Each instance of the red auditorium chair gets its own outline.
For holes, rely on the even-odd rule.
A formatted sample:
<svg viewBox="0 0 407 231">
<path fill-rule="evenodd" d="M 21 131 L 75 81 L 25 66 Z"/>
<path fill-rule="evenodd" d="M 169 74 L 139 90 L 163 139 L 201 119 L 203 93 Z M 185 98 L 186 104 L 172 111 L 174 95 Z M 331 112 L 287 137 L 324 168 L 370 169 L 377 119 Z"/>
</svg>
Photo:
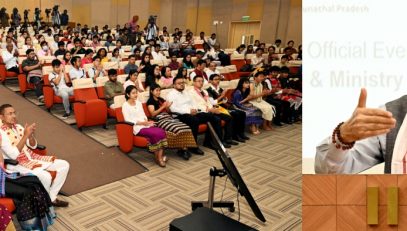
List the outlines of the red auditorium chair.
<svg viewBox="0 0 407 231">
<path fill-rule="evenodd" d="M 54 104 L 62 104 L 62 99 L 61 97 L 56 95 L 52 86 L 48 78 L 48 74 L 47 74 L 43 76 L 44 83 L 43 87 L 44 103 L 45 106 L 48 111 L 49 113 Z M 75 100 L 74 96 L 69 96 L 70 102 L 74 102 Z"/>
<path fill-rule="evenodd" d="M 17 74 L 14 72 L 10 72 L 6 70 L 5 63 L 4 63 L 2 58 L 0 55 L 0 81 L 3 85 L 4 84 L 6 79 L 11 78 L 18 78 L 18 74 Z M 21 64 L 20 67 L 20 72 L 22 72 L 21 69 Z"/>
<path fill-rule="evenodd" d="M 12 198 L 2 197 L 4 198 L 0 198 L 0 204 L 4 206 L 12 213 L 14 212 L 16 208 Z M 47 154 L 46 147 L 42 145 L 37 145 L 37 149 L 32 150 L 37 154 L 41 155 L 45 155 Z M 11 161 L 9 160 L 5 160 L 5 164 L 17 164 L 18 162 Z M 52 180 L 55 179 L 56 173 L 56 171 L 51 171 L 50 173 L 52 177 Z"/>
<path fill-rule="evenodd" d="M 24 72 L 20 72 L 24 74 L 19 74 L 18 77 L 19 86 L 21 94 L 25 97 L 25 92 L 26 94 L 27 90 L 34 90 L 35 88 L 34 84 L 30 83 L 27 82 L 27 77 L 25 73 Z"/>
<path fill-rule="evenodd" d="M 97 77 L 96 80 L 96 88 L 97 94 L 99 98 L 100 99 L 105 101 L 106 103 L 106 100 L 104 92 L 104 86 L 107 81 L 109 81 L 108 77 Z M 113 109 L 109 107 L 107 107 L 107 114 L 109 117 L 116 118 L 116 111 Z"/>
<path fill-rule="evenodd" d="M 240 71 L 240 70 L 246 63 L 246 61 L 243 54 L 238 55 L 232 54 L 231 57 L 231 65 L 235 65 L 238 71 Z"/>
<path fill-rule="evenodd" d="M 73 81 L 74 93 L 75 102 L 74 103 L 74 108 L 73 106 L 77 126 L 80 131 L 84 127 L 99 125 L 103 125 L 104 128 L 106 128 L 107 116 L 107 107 L 106 102 L 98 98 L 94 85 L 93 80 L 89 78 L 83 78 L 81 79 L 77 79 Z"/>
</svg>

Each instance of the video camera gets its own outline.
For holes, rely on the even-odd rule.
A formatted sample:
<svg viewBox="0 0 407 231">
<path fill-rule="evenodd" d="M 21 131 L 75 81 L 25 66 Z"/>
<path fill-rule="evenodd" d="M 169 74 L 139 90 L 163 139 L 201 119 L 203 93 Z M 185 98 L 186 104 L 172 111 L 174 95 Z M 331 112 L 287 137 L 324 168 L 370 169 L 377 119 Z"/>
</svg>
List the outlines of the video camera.
<svg viewBox="0 0 407 231">
<path fill-rule="evenodd" d="M 148 20 L 149 24 L 156 24 L 157 16 L 158 15 L 150 15 Z"/>
</svg>

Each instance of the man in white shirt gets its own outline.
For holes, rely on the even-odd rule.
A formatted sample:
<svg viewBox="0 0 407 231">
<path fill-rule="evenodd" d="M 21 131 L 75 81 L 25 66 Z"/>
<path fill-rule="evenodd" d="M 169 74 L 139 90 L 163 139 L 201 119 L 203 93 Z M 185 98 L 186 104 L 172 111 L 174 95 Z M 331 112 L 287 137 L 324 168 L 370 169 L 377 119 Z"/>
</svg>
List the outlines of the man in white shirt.
<svg viewBox="0 0 407 231">
<path fill-rule="evenodd" d="M 162 51 L 170 49 L 169 48 L 169 43 L 166 41 L 165 40 L 164 36 L 162 35 L 159 36 L 160 41 L 159 42 L 160 48 Z"/>
<path fill-rule="evenodd" d="M 222 119 L 225 123 L 225 127 L 224 125 L 225 131 L 223 136 L 222 133 L 218 133 L 219 139 L 223 142 L 224 147 L 229 148 L 233 145 L 237 145 L 238 143 L 232 140 L 233 127 L 232 118 L 230 115 L 222 114 L 219 108 L 216 101 L 210 101 L 209 95 L 207 91 L 203 89 L 204 80 L 202 76 L 195 76 L 193 79 L 193 88 L 189 90 L 189 94 L 194 104 L 199 111 L 209 113 L 213 116 L 220 122 Z M 217 126 L 218 123 L 216 123 L 212 126 Z"/>
<path fill-rule="evenodd" d="M 57 51 L 59 47 L 58 44 L 59 40 L 59 36 L 60 35 L 56 34 L 53 36 L 54 40 L 55 41 L 50 42 L 49 46 L 51 50 L 52 54 L 53 54 Z"/>
<path fill-rule="evenodd" d="M 72 67 L 69 72 L 69 76 L 71 81 L 76 80 L 74 79 L 86 78 L 86 76 L 85 72 L 81 67 L 81 58 L 78 56 L 73 56 L 71 60 Z"/>
<path fill-rule="evenodd" d="M 214 33 L 212 33 L 210 38 L 209 38 L 207 42 L 210 47 L 213 48 L 214 48 L 216 43 L 217 43 L 216 34 Z"/>
<path fill-rule="evenodd" d="M 170 107 L 170 111 L 175 114 L 177 114 L 177 119 L 188 125 L 191 129 L 196 142 L 200 123 L 201 124 L 205 124 L 209 122 L 211 123 L 219 137 L 222 137 L 218 134 L 222 134 L 220 121 L 210 113 L 204 112 L 198 109 L 192 100 L 189 94 L 185 89 L 185 78 L 178 76 L 173 79 L 174 89 L 169 92 L 167 96 L 167 101 L 172 103 Z M 211 147 L 210 140 L 210 135 L 208 129 L 205 137 L 204 146 Z M 193 148 L 188 151 L 199 155 L 203 155 L 205 153 L 199 148 Z"/>
<path fill-rule="evenodd" d="M 96 56 L 94 57 L 93 58 L 93 67 L 89 68 L 88 73 L 89 78 L 92 78 L 94 82 L 96 82 L 96 78 L 99 77 L 108 76 L 108 75 L 107 71 L 103 68 L 103 66 L 100 62 L 100 57 Z"/>
<path fill-rule="evenodd" d="M 158 44 L 154 46 L 154 50 L 152 52 L 153 60 L 161 61 L 166 60 L 166 56 L 164 55 L 162 51 L 160 51 L 160 45 Z"/>
<path fill-rule="evenodd" d="M 0 148 L 3 153 L 4 159 L 12 159 L 18 161 L 18 165 L 7 165 L 7 169 L 11 171 L 18 172 L 22 174 L 32 174 L 37 176 L 49 194 L 53 205 L 57 207 L 68 207 L 68 202 L 57 200 L 57 196 L 65 181 L 69 170 L 69 163 L 64 160 L 58 159 L 54 156 L 44 156 L 34 153 L 31 149 L 37 148 L 37 142 L 34 136 L 36 125 L 35 123 L 28 125 L 27 123 L 24 127 L 17 123 L 17 119 L 16 112 L 12 105 L 8 104 L 4 104 L 0 106 L 0 118 L 3 124 L 0 128 Z M 50 172 L 56 172 L 54 180 L 50 173 Z"/>
<path fill-rule="evenodd" d="M 224 79 L 224 76 L 220 74 L 220 72 L 216 69 L 217 65 L 216 63 L 212 61 L 209 65 L 207 69 L 205 71 L 207 77 L 209 77 L 213 75 L 213 74 L 217 74 L 222 79 Z"/>
<path fill-rule="evenodd" d="M 6 48 L 6 50 L 3 50 L 1 54 L 2 59 L 5 64 L 6 68 L 7 71 L 14 72 L 17 74 L 19 74 L 19 67 L 17 61 L 19 54 L 17 49 L 14 49 L 13 44 L 11 43 L 7 43 Z"/>
<path fill-rule="evenodd" d="M 262 55 L 263 53 L 263 49 L 259 48 L 257 48 L 256 51 L 256 55 L 251 58 L 251 64 L 253 68 L 262 67 L 265 63 L 265 61 Z"/>
<path fill-rule="evenodd" d="M 57 59 L 56 59 L 52 61 L 52 65 L 53 71 L 49 74 L 49 78 L 48 76 L 50 82 L 53 87 L 55 94 L 61 97 L 63 102 L 63 104 L 65 111 L 63 117 L 66 118 L 70 116 L 70 107 L 69 96 L 73 96 L 73 88 L 66 85 L 66 83 L 71 81 L 67 75 L 66 75 L 63 66 L 61 69 L 61 61 Z"/>
</svg>

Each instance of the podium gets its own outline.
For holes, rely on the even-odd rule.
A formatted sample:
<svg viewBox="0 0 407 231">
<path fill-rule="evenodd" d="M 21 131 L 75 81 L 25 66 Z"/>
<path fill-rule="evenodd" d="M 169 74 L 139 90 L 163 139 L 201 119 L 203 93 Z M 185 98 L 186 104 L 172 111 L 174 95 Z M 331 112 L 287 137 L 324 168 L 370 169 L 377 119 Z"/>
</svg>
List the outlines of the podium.
<svg viewBox="0 0 407 231">
<path fill-rule="evenodd" d="M 220 231 L 218 230 L 227 231 L 255 231 L 257 230 L 239 222 L 215 211 L 211 209 L 204 207 L 200 207 L 195 210 L 190 214 L 180 218 L 174 219 L 170 224 L 169 231 Z"/>
</svg>

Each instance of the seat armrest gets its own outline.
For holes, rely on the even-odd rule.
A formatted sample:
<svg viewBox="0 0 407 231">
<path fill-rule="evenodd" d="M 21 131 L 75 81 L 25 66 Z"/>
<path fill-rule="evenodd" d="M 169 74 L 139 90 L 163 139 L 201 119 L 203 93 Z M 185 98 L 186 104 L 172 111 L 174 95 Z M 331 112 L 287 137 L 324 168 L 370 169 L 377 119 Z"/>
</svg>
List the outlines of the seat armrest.
<svg viewBox="0 0 407 231">
<path fill-rule="evenodd" d="M 7 165 L 7 164 L 12 165 L 18 165 L 19 162 L 17 160 L 9 159 L 4 159 L 4 164 Z"/>
<path fill-rule="evenodd" d="M 123 124 L 131 126 L 135 126 L 133 125 L 135 124 L 127 121 L 121 121 L 123 122 L 118 122 L 115 124 Z"/>
<path fill-rule="evenodd" d="M 35 149 L 41 150 L 45 150 L 46 148 L 46 146 L 39 144 L 37 144 L 37 148 Z"/>
</svg>

